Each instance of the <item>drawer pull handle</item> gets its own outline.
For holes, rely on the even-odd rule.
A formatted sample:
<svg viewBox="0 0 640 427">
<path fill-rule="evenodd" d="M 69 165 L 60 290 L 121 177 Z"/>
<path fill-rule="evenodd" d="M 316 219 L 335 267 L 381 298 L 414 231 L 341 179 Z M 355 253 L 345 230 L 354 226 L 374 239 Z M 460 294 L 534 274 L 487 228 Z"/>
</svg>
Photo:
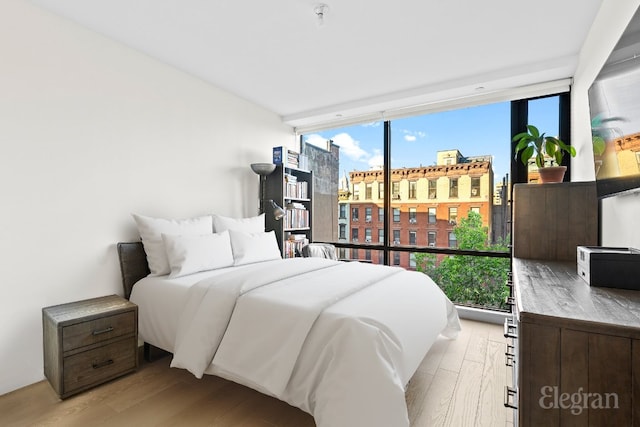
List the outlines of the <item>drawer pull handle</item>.
<svg viewBox="0 0 640 427">
<path fill-rule="evenodd" d="M 114 360 L 112 359 L 108 359 L 108 360 L 98 363 L 93 363 L 92 365 L 93 369 L 97 369 L 110 365 L 114 363 Z"/>
<path fill-rule="evenodd" d="M 92 333 L 94 336 L 110 332 L 114 330 L 114 328 L 110 326 L 106 328 L 101 330 L 94 330 Z"/>
<path fill-rule="evenodd" d="M 510 322 L 508 317 L 504 323 L 504 337 L 507 338 L 517 339 L 516 329 L 516 325 Z"/>
<path fill-rule="evenodd" d="M 515 347 L 511 345 L 507 344 L 507 347 L 505 353 L 505 364 L 507 367 L 511 367 L 515 366 L 516 361 L 515 354 Z"/>
<path fill-rule="evenodd" d="M 507 386 L 505 386 L 504 406 L 508 408 L 517 409 L 519 408 L 513 403 L 512 402 L 512 397 L 513 397 L 517 396 L 517 390 L 511 387 Z"/>
<path fill-rule="evenodd" d="M 516 362 L 515 360 L 515 356 L 512 354 L 505 353 L 505 365 L 508 367 L 514 367 Z"/>
</svg>

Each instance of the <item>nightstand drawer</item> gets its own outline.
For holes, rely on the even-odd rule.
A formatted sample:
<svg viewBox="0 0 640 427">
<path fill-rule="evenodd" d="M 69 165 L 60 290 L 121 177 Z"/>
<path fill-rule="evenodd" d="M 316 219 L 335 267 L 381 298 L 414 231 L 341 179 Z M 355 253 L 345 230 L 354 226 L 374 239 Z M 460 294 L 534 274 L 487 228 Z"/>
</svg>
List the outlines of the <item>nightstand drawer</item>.
<svg viewBox="0 0 640 427">
<path fill-rule="evenodd" d="M 81 391 L 135 370 L 138 362 L 137 353 L 137 338 L 138 306 L 116 295 L 100 297 L 43 308 L 43 342 L 44 374 L 58 395 L 63 399 Z"/>
<path fill-rule="evenodd" d="M 136 356 L 137 344 L 137 337 L 128 337 L 108 345 L 80 353 L 64 358 L 63 364 L 64 374 L 63 382 L 65 395 L 79 389 L 109 380 L 129 371 L 133 371 L 137 366 Z"/>
<path fill-rule="evenodd" d="M 63 352 L 93 344 L 99 342 L 136 332 L 136 323 L 135 314 L 132 310 L 124 313 L 100 318 L 93 320 L 72 325 L 62 328 L 62 334 Z"/>
</svg>

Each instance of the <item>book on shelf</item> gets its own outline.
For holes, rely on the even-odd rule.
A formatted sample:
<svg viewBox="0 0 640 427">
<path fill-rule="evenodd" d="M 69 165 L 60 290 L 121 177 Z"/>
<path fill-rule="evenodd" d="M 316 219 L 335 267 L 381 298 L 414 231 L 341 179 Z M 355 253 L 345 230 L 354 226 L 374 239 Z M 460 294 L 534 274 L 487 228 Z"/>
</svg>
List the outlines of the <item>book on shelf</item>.
<svg viewBox="0 0 640 427">
<path fill-rule="evenodd" d="M 293 179 L 289 179 L 286 175 L 285 178 L 285 197 L 290 198 L 295 198 L 304 199 L 308 198 L 308 183 L 305 181 L 297 181 L 297 178 Z"/>
<path fill-rule="evenodd" d="M 302 203 L 295 202 L 291 202 L 286 205 L 286 214 L 284 220 L 284 226 L 289 229 L 300 229 L 309 227 L 309 212 L 306 208 Z"/>
<path fill-rule="evenodd" d="M 286 167 L 299 168 L 299 155 L 297 152 L 290 150 L 283 146 L 279 146 L 277 147 L 273 147 L 272 154 L 272 160 L 273 164 L 280 165 L 280 164 Z"/>
<path fill-rule="evenodd" d="M 308 240 L 306 234 L 290 234 L 288 238 L 289 241 L 301 241 Z"/>
<path fill-rule="evenodd" d="M 297 256 L 301 256 L 302 249 L 305 245 L 309 243 L 309 241 L 306 237 L 300 240 L 288 240 L 290 239 L 284 241 L 284 258 L 292 258 Z"/>
</svg>

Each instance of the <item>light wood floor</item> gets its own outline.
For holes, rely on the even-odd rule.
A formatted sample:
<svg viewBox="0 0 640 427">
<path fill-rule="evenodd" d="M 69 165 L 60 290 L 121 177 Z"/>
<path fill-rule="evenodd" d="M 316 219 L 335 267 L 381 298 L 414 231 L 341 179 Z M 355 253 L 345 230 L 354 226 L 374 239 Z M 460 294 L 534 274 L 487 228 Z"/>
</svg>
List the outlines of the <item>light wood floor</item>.
<svg viewBox="0 0 640 427">
<path fill-rule="evenodd" d="M 59 400 L 47 382 L 40 382 L 0 397 L 0 426 L 143 426 L 300 427 L 315 426 L 311 416 L 282 402 L 231 382 L 210 375 L 198 380 L 186 371 L 169 368 L 169 356 L 150 363 L 143 363 L 137 372 L 98 387 L 63 401 Z M 512 413 L 503 407 L 503 395 L 508 373 L 504 363 L 505 342 L 501 326 L 462 320 L 463 330 L 457 340 L 438 339 L 411 380 L 406 395 L 411 423 L 413 427 L 440 426 L 510 426 Z"/>
</svg>

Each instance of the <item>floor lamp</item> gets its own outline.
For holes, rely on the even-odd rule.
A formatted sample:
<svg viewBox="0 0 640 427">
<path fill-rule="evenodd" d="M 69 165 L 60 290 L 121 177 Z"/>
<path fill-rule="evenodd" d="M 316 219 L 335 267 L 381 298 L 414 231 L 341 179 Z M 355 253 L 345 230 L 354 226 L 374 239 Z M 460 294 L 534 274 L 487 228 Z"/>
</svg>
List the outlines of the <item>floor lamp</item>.
<svg viewBox="0 0 640 427">
<path fill-rule="evenodd" d="M 279 206 L 271 199 L 265 199 L 266 189 L 266 177 L 272 173 L 276 169 L 276 164 L 266 163 L 252 163 L 251 166 L 252 171 L 260 176 L 259 200 L 260 204 L 260 214 L 266 213 L 266 209 L 265 202 L 269 202 L 273 211 L 274 220 L 279 220 L 285 216 L 285 210 Z"/>
</svg>

